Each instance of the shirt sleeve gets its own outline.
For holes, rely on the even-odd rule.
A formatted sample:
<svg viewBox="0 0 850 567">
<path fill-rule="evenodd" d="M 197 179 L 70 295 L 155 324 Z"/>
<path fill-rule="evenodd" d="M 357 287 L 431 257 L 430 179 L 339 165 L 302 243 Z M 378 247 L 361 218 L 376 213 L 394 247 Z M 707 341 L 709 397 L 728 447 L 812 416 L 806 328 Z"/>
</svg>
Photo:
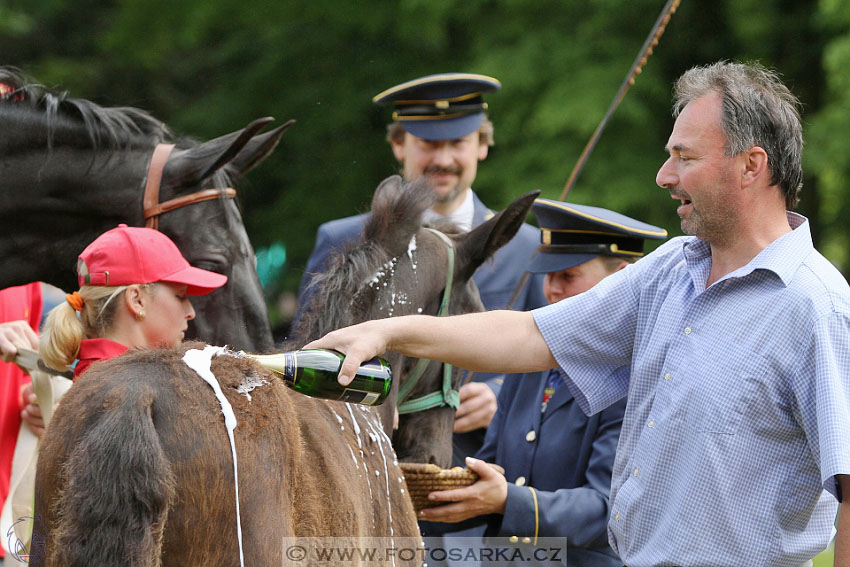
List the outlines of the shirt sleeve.
<svg viewBox="0 0 850 567">
<path fill-rule="evenodd" d="M 588 291 L 532 312 L 536 323 L 555 359 L 567 375 L 567 384 L 582 410 L 588 415 L 594 414 L 626 396 L 629 383 L 629 372 L 637 325 L 641 268 L 641 261 L 608 277 Z"/>
<path fill-rule="evenodd" d="M 847 435 L 850 428 L 850 314 L 833 312 L 816 322 L 810 335 L 808 344 L 801 346 L 801 355 L 792 384 L 801 423 L 816 463 L 819 463 L 823 488 L 839 500 L 839 492 L 836 474 L 850 474 L 850 445 L 847 441 Z"/>
</svg>

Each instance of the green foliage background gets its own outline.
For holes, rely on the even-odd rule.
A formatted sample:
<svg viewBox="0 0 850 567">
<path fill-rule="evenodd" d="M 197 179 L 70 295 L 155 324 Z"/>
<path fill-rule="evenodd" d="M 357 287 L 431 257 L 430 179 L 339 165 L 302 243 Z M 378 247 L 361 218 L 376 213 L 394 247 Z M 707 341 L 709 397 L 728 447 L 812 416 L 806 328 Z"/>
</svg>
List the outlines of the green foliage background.
<svg viewBox="0 0 850 567">
<path fill-rule="evenodd" d="M 430 72 L 467 71 L 496 76 L 504 89 L 489 98 L 497 141 L 474 186 L 491 208 L 500 208 L 521 193 L 539 188 L 545 197 L 557 198 L 586 141 L 600 121 L 662 7 L 663 0 L 359 0 L 287 0 L 100 0 L 0 0 L 0 62 L 18 66 L 45 84 L 105 104 L 144 107 L 169 124 L 177 133 L 205 139 L 238 129 L 260 115 L 297 120 L 277 151 L 239 186 L 245 220 L 255 246 L 284 242 L 288 253 L 287 271 L 277 290 L 295 290 L 319 223 L 366 209 L 376 183 L 397 169 L 383 137 L 390 111 L 373 107 L 370 97 L 389 86 Z M 778 70 L 803 102 L 807 144 L 804 155 L 805 185 L 800 211 L 811 218 L 817 246 L 846 273 L 849 268 L 848 177 L 850 161 L 850 8 L 847 0 L 683 0 L 660 43 L 613 118 L 569 198 L 574 202 L 606 206 L 680 233 L 674 203 L 654 183 L 655 172 L 665 158 L 663 148 L 672 125 L 670 85 L 688 67 L 721 59 L 757 60 Z"/>
</svg>

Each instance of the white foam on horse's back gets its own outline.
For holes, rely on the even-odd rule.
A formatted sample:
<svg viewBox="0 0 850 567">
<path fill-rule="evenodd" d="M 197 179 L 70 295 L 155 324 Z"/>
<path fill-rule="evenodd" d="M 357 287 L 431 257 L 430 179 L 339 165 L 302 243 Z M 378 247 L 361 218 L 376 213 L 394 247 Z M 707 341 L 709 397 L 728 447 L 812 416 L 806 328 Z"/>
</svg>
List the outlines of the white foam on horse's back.
<svg viewBox="0 0 850 567">
<path fill-rule="evenodd" d="M 266 385 L 270 383 L 254 371 L 252 371 L 245 376 L 240 384 L 237 388 L 237 393 L 245 395 L 249 402 L 253 400 L 250 392 L 258 387 Z"/>
<path fill-rule="evenodd" d="M 221 407 L 231 447 L 234 467 L 234 475 L 236 506 L 237 530 L 240 558 L 240 565 L 244 567 L 244 559 L 242 545 L 242 536 L 238 484 L 238 464 L 233 432 L 237 424 L 236 418 L 231 405 L 221 390 L 220 384 L 211 370 L 211 361 L 214 356 L 230 354 L 227 348 L 208 345 L 203 350 L 193 349 L 187 350 L 183 357 L 184 363 L 197 373 L 200 377 L 210 385 Z"/>
<path fill-rule="evenodd" d="M 344 402 L 349 412 L 353 426 L 354 433 L 357 439 L 358 447 L 362 449 L 362 440 L 360 436 L 360 429 L 359 425 L 356 420 L 350 404 L 349 402 Z"/>
<path fill-rule="evenodd" d="M 382 441 L 382 437 L 388 439 L 380 423 L 376 424 L 374 420 L 367 419 L 366 422 L 373 440 L 377 440 L 384 467 L 384 481 L 387 498 L 388 508 L 388 520 L 390 528 L 390 536 L 394 536 L 394 528 L 392 516 L 392 500 L 390 492 L 389 471 L 389 467 L 385 450 L 385 446 Z M 392 452 L 391 444 L 387 443 L 386 447 Z M 392 565 L 395 565 L 395 558 L 393 557 Z M 378 471 L 376 471 L 376 477 L 379 477 Z M 393 457 L 395 455 L 393 450 Z"/>
</svg>

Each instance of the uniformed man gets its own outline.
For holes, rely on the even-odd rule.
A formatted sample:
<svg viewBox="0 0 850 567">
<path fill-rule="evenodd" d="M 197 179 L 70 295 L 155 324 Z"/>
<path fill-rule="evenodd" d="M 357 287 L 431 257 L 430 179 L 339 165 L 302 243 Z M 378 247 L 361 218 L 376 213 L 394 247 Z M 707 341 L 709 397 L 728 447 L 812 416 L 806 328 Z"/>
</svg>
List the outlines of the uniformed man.
<svg viewBox="0 0 850 567">
<path fill-rule="evenodd" d="M 506 470 L 505 477 L 486 466 L 473 466 L 482 478 L 468 488 L 434 493 L 439 500 L 458 502 L 424 510 L 423 519 L 448 522 L 485 523 L 478 531 L 534 545 L 536 538 L 567 537 L 567 564 L 577 567 L 598 566 L 623 566 L 608 544 L 606 528 L 609 514 L 608 500 L 613 463 L 625 407 L 625 399 L 588 418 L 581 410 L 565 384 L 560 369 L 507 377 L 498 399 L 498 409 L 476 459 L 500 465 Z M 545 275 L 543 290 L 550 304 L 582 292 L 642 256 L 645 239 L 665 239 L 666 231 L 605 209 L 540 199 L 532 206 L 541 228 L 541 246 L 529 269 Z"/>
<path fill-rule="evenodd" d="M 466 231 L 477 226 L 493 214 L 471 189 L 479 162 L 485 159 L 493 142 L 493 126 L 486 114 L 487 105 L 482 95 L 500 90 L 500 81 L 483 75 L 464 73 L 446 73 L 417 78 L 385 90 L 373 98 L 374 104 L 394 106 L 393 121 L 388 125 L 387 138 L 407 180 L 425 176 L 436 195 L 436 201 L 426 216 L 426 221 L 445 217 Z M 514 238 L 497 252 L 492 260 L 481 266 L 473 276 L 486 309 L 506 309 L 528 310 L 547 304 L 542 292 L 542 276 L 526 277 L 526 268 L 537 247 L 537 231 L 530 225 L 523 225 Z M 474 454 L 482 444 L 485 431 L 496 410 L 496 400 L 503 375 L 480 374 L 460 388 L 460 406 L 456 415 L 453 465 L 462 465 L 465 457 Z M 314 275 L 325 271 L 331 252 L 360 237 L 365 220 L 365 214 L 326 222 L 319 227 L 314 249 L 307 263 L 301 285 L 298 320 L 313 293 L 309 285 Z"/>
</svg>

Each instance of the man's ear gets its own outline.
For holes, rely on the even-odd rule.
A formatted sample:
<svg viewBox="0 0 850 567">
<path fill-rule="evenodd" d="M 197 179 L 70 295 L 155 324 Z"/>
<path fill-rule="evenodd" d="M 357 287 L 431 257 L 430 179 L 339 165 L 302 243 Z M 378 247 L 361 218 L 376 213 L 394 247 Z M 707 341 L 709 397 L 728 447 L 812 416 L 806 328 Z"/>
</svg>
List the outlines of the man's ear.
<svg viewBox="0 0 850 567">
<path fill-rule="evenodd" d="M 759 146 L 752 146 L 743 156 L 744 160 L 744 168 L 742 178 L 742 184 L 745 186 L 751 186 L 756 183 L 759 179 L 763 179 L 764 175 L 769 175 L 768 166 L 768 157 L 765 150 Z"/>
<path fill-rule="evenodd" d="M 478 158 L 479 161 L 483 161 L 488 156 L 489 148 L 488 144 L 479 141 Z"/>
<path fill-rule="evenodd" d="M 395 140 L 391 140 L 391 145 L 393 153 L 395 157 L 398 162 L 403 164 L 405 154 L 404 145 L 403 141 L 399 142 Z"/>
</svg>

